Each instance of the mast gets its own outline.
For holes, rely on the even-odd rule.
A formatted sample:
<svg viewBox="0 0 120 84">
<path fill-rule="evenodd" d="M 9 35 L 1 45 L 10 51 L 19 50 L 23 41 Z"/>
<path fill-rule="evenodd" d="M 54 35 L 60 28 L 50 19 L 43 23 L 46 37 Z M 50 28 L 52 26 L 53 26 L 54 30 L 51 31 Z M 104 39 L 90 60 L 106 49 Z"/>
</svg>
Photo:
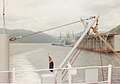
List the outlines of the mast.
<svg viewBox="0 0 120 84">
<path fill-rule="evenodd" d="M 4 34 L 7 33 L 6 30 L 6 26 L 5 13 L 5 8 L 6 10 L 5 4 L 5 0 L 3 0 L 3 29 L 2 33 Z"/>
</svg>

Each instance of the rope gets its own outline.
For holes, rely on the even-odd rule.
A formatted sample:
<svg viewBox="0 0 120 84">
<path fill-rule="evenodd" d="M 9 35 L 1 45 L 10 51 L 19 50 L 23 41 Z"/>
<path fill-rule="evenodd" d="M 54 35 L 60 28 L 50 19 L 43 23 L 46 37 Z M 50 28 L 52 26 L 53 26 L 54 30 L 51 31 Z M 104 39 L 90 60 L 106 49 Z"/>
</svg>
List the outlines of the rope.
<svg viewBox="0 0 120 84">
<path fill-rule="evenodd" d="M 96 33 L 101 40 L 112 50 L 115 55 L 119 57 L 120 60 L 120 55 L 114 51 L 114 50 L 110 44 L 103 39 L 101 35 L 97 32 Z"/>
<path fill-rule="evenodd" d="M 18 39 L 19 39 L 30 36 L 36 34 L 41 33 L 52 30 L 56 29 L 67 26 L 77 23 L 81 22 L 81 20 L 77 20 L 79 21 L 76 21 L 62 25 L 50 28 L 46 29 L 42 31 L 40 31 L 33 33 L 21 36 L 17 37 L 13 37 L 8 40 L 13 41 L 14 41 Z M 96 17 L 94 16 L 92 17 L 91 17 L 87 19 L 82 19 L 85 20 L 94 19 Z"/>
<path fill-rule="evenodd" d="M 109 55 L 109 53 L 105 51 L 104 51 L 107 55 L 109 57 L 113 60 L 116 64 L 120 66 L 120 64 L 114 59 L 110 56 Z M 118 59 L 120 59 L 119 57 Z"/>
<path fill-rule="evenodd" d="M 90 27 L 92 28 L 94 33 L 96 33 L 96 34 L 107 46 L 108 47 L 112 50 L 115 55 L 120 59 L 120 55 L 117 53 L 115 51 L 111 45 L 109 44 L 111 43 L 109 43 L 99 34 L 97 30 L 98 28 L 98 21 L 97 19 L 96 26 L 94 27 Z"/>
<path fill-rule="evenodd" d="M 107 53 L 107 56 L 113 60 L 115 62 L 116 62 L 117 65 L 120 65 L 117 61 L 110 56 L 108 55 L 110 55 L 107 51 L 103 51 L 106 55 Z M 100 47 L 99 45 L 100 49 L 102 49 L 101 45 Z M 120 59 L 118 56 L 117 55 L 118 59 Z"/>
</svg>

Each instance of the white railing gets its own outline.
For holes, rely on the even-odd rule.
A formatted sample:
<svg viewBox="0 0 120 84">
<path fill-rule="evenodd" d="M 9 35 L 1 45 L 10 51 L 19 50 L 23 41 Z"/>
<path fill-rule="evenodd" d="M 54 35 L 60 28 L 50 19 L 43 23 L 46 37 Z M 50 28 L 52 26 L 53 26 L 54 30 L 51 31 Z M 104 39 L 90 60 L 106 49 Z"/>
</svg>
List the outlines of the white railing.
<svg viewBox="0 0 120 84">
<path fill-rule="evenodd" d="M 88 83 L 87 84 L 96 83 L 100 83 L 111 84 L 112 80 L 111 82 L 112 76 L 112 68 L 115 68 L 120 69 L 120 67 L 115 67 L 111 65 L 107 65 L 109 66 L 95 66 L 81 67 L 69 67 L 68 65 L 68 68 L 59 68 L 49 69 L 45 69 L 31 70 L 17 70 L 14 68 L 10 71 L 0 71 L 0 73 L 12 73 L 12 83 L 5 83 L 7 84 L 22 84 L 22 83 L 17 83 L 16 80 L 16 73 L 21 72 L 29 72 L 27 71 L 34 72 L 48 71 L 51 70 L 57 71 L 64 70 L 68 70 L 68 83 L 65 84 L 78 84 L 79 83 L 75 83 L 72 83 L 72 76 L 71 78 L 72 74 L 70 72 L 71 70 L 75 70 L 88 69 L 95 69 L 104 68 L 108 68 L 108 72 L 107 79 L 106 81 L 94 82 Z M 51 83 L 54 84 L 63 84 L 65 83 Z M 41 82 L 37 83 L 34 84 L 45 84 L 43 83 L 39 83 Z M 79 84 L 85 84 L 87 83 L 80 83 Z M 4 83 L 0 83 L 0 84 L 4 84 Z M 26 84 L 24 82 L 23 84 Z"/>
</svg>

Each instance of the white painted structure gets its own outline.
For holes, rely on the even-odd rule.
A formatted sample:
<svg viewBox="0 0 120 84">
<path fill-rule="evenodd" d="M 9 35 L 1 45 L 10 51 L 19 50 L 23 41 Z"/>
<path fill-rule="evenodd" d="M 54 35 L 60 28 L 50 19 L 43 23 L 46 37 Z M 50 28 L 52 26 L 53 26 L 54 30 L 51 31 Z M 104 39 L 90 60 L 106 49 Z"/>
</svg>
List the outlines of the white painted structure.
<svg viewBox="0 0 120 84">
<path fill-rule="evenodd" d="M 15 80 L 11 83 L 7 83 L 8 84 L 88 84 L 88 82 L 90 83 L 91 81 L 91 84 L 99 84 L 97 83 L 102 84 L 111 84 L 112 82 L 111 77 L 112 79 L 112 69 L 120 69 L 120 67 L 115 67 L 111 65 L 107 65 L 109 66 L 94 66 L 80 67 L 63 68 L 55 68 L 52 70 L 69 70 L 69 71 L 73 69 L 79 70 L 83 70 L 83 69 L 87 70 L 85 74 L 87 77 L 88 75 L 90 76 L 85 78 L 88 80 L 82 83 L 83 82 L 79 83 L 76 83 L 78 82 L 74 83 L 72 81 L 72 74 L 70 73 L 68 73 L 68 82 L 63 83 L 61 80 L 61 82 L 56 80 L 59 79 L 59 77 L 56 78 L 54 74 L 43 74 L 41 75 L 41 79 L 37 82 L 32 82 L 28 81 L 24 82 L 20 83 L 22 82 L 15 82 Z M 107 80 L 101 81 L 97 81 L 97 79 L 96 79 L 98 75 L 97 72 L 98 72 L 97 69 L 101 69 L 102 68 L 108 68 L 107 72 L 108 70 Z M 15 70 L 9 71 L 3 71 L 1 72 L 0 70 L 0 74 L 1 73 L 11 72 L 13 75 L 18 72 L 21 72 L 21 74 L 25 72 L 31 72 L 29 71 L 38 72 L 45 71 L 49 71 L 49 69 L 45 69 L 31 70 L 25 70 L 27 69 L 23 70 L 16 70 L 13 68 Z M 11 79 L 16 79 L 16 76 L 13 76 L 11 77 L 15 77 Z M 96 72 L 94 73 L 93 72 L 94 70 Z M 2 83 L 2 84 L 6 84 L 6 83 Z M 93 73 L 90 73 L 88 72 L 92 72 Z M 92 75 L 90 74 L 94 74 L 95 75 Z M 92 82 L 91 80 L 92 78 Z"/>
<path fill-rule="evenodd" d="M 94 83 L 92 82 L 98 82 L 98 69 L 86 69 L 85 72 L 85 82 L 88 83 L 92 83 L 90 82 Z"/>
<path fill-rule="evenodd" d="M 53 74 L 42 74 L 41 77 L 41 84 L 57 84 L 56 81 L 57 83 L 55 75 Z"/>
<path fill-rule="evenodd" d="M 114 50 L 116 51 L 120 51 L 120 35 L 115 35 L 114 38 Z"/>
<path fill-rule="evenodd" d="M 9 71 L 9 45 L 8 34 L 0 34 L 0 71 Z M 0 73 L 0 83 L 8 83 L 9 81 L 9 73 Z"/>
</svg>

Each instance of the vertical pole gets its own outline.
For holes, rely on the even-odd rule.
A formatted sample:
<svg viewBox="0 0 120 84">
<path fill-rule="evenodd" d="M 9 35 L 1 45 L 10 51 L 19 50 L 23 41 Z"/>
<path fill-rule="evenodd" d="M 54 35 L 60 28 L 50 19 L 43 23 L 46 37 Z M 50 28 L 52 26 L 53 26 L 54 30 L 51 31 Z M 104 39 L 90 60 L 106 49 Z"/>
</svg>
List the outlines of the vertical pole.
<svg viewBox="0 0 120 84">
<path fill-rule="evenodd" d="M 68 81 L 69 79 L 69 84 L 72 84 L 72 79 L 70 71 L 72 69 L 69 69 L 68 78 L 69 76 Z"/>
<path fill-rule="evenodd" d="M 112 74 L 112 65 L 108 65 L 108 84 L 111 84 L 111 82 L 112 76 L 111 78 Z"/>
<path fill-rule="evenodd" d="M 74 46 L 71 50 L 63 61 L 60 65 L 59 67 L 62 68 L 60 67 L 64 67 L 65 63 L 68 62 L 69 59 L 72 54 L 75 50 L 75 48 L 76 50 L 78 46 L 84 38 L 86 34 L 87 34 L 91 27 L 92 26 L 93 26 L 96 21 L 99 17 L 99 16 L 93 21 L 95 22 L 91 23 L 91 25 L 87 27 L 85 31 L 82 35 L 78 40 Z"/>
<path fill-rule="evenodd" d="M 13 75 L 13 83 L 15 83 L 15 81 L 16 77 L 15 79 L 16 75 L 15 77 L 16 73 L 15 68 L 13 68 L 13 73 L 12 71 Z"/>
<path fill-rule="evenodd" d="M 69 69 L 68 70 L 68 84 L 72 84 L 72 81 L 71 70 L 72 67 L 70 63 L 69 64 L 69 61 L 67 65 Z"/>
<path fill-rule="evenodd" d="M 2 32 L 3 34 L 7 33 L 6 30 L 6 26 L 5 13 L 5 0 L 3 0 L 3 27 Z"/>
<path fill-rule="evenodd" d="M 9 47 L 8 34 L 0 34 L 0 71 L 9 71 Z M 0 73 L 0 83 L 9 83 L 9 73 Z"/>
</svg>

